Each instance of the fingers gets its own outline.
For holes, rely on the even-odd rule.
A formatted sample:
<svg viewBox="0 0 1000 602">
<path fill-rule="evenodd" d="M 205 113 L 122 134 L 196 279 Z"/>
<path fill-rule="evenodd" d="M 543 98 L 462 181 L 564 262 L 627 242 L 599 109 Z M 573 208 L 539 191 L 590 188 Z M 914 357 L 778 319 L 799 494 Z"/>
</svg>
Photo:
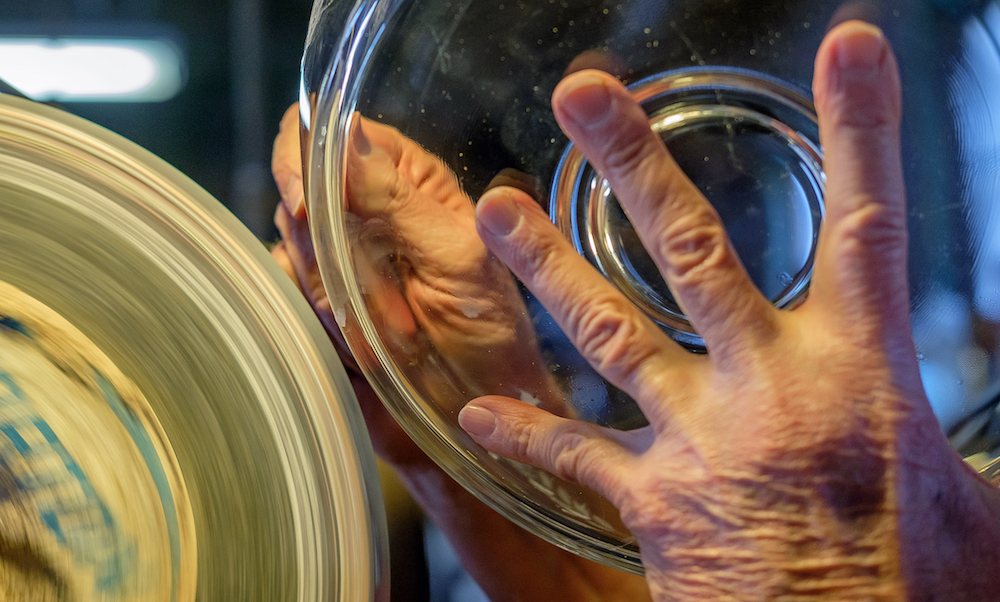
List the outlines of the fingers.
<svg viewBox="0 0 1000 602">
<path fill-rule="evenodd" d="M 462 244 L 475 237 L 473 204 L 461 189 L 455 176 L 441 160 L 420 148 L 393 128 L 375 123 L 358 116 L 352 131 L 352 148 L 348 161 L 347 184 L 349 212 L 365 219 L 377 217 L 384 219 L 404 242 L 400 247 L 405 251 L 426 252 L 447 253 L 451 242 Z"/>
<path fill-rule="evenodd" d="M 283 241 L 274 250 L 273 255 L 282 267 L 293 279 L 317 315 L 330 336 L 337 341 L 341 336 L 318 269 L 307 220 L 295 218 L 284 203 L 278 205 L 274 221 Z"/>
<path fill-rule="evenodd" d="M 304 218 L 306 214 L 302 174 L 301 149 L 298 104 L 294 104 L 287 110 L 282 119 L 279 132 L 274 142 L 272 156 L 272 174 L 281 196 L 282 202 L 288 209 L 291 215 L 298 219 Z"/>
<path fill-rule="evenodd" d="M 407 203 L 417 197 L 452 210 L 464 211 L 472 217 L 471 201 L 463 192 L 453 172 L 440 158 L 428 152 L 394 128 L 357 116 L 352 128 L 352 149 L 349 166 L 355 173 L 349 175 L 348 183 L 352 211 L 371 214 L 404 210 Z"/>
<path fill-rule="evenodd" d="M 286 247 L 286 243 L 282 240 L 271 249 L 271 255 L 282 269 L 289 277 L 300 291 L 304 293 L 290 258 Z"/>
<path fill-rule="evenodd" d="M 489 248 L 511 269 L 545 306 L 586 360 L 607 379 L 634 397 L 651 423 L 661 423 L 660 394 L 665 393 L 665 381 L 677 388 L 698 359 L 680 348 L 587 263 L 553 225 L 540 207 L 523 191 L 501 186 L 490 191 L 481 198 L 477 207 L 477 219 L 480 235 Z"/>
<path fill-rule="evenodd" d="M 815 302 L 838 312 L 844 322 L 909 334 L 906 265 L 907 240 L 905 196 L 900 155 L 899 125 L 901 112 L 900 85 L 897 64 L 881 31 L 869 24 L 853 21 L 836 26 L 828 35 L 817 53 L 814 86 L 827 179 L 826 201 L 827 215 L 820 241 L 812 293 Z M 881 337 L 883 333 L 871 332 L 872 336 Z"/>
<path fill-rule="evenodd" d="M 623 478 L 627 465 L 640 450 L 629 450 L 628 443 L 645 444 L 644 433 L 615 431 L 575 420 L 560 418 L 527 404 L 507 398 L 490 396 L 477 399 L 465 406 L 459 414 L 459 423 L 480 445 L 497 454 L 544 469 L 561 478 L 583 484 L 614 502 L 613 496 L 620 495 L 624 488 Z"/>
<path fill-rule="evenodd" d="M 659 137 L 650 129 L 646 115 L 623 86 L 613 76 L 597 71 L 583 71 L 566 77 L 553 92 L 553 108 L 560 125 L 588 159 L 608 181 L 681 307 L 705 340 L 710 353 L 728 353 L 729 349 L 745 347 L 733 342 L 741 339 L 771 337 L 776 311 L 757 290 L 743 268 L 714 209 L 674 162 Z"/>
<path fill-rule="evenodd" d="M 297 283 L 311 301 L 326 295 L 316 263 L 316 258 L 307 221 L 293 216 L 287 206 L 283 204 L 277 207 L 274 221 L 282 240 L 281 248 L 288 263 L 293 267 Z"/>
</svg>

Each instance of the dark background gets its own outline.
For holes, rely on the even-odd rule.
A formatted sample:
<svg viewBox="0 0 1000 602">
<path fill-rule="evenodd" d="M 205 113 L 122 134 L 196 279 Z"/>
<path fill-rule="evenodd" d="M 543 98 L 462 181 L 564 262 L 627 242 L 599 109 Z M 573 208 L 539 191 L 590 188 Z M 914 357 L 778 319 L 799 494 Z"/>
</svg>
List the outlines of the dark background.
<svg viewBox="0 0 1000 602">
<path fill-rule="evenodd" d="M 307 29 L 312 0 L 0 0 L 0 33 L 13 32 L 36 35 L 67 35 L 96 32 L 117 36 L 162 34 L 183 48 L 187 74 L 184 88 L 173 99 L 158 103 L 61 103 L 62 108 L 99 124 L 143 146 L 181 170 L 226 205 L 263 241 L 276 237 L 271 221 L 278 195 L 269 171 L 271 147 L 283 111 L 297 99 L 299 63 Z"/>
</svg>

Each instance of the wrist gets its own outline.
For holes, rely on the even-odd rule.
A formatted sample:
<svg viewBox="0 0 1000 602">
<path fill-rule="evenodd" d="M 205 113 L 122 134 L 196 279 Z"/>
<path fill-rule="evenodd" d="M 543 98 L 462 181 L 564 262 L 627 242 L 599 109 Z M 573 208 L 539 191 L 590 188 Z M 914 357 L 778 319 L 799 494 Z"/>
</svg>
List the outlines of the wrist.
<svg viewBox="0 0 1000 602">
<path fill-rule="evenodd" d="M 905 600 L 905 590 L 900 573 L 896 520 L 891 498 L 842 504 L 842 500 L 823 499 L 821 484 L 771 475 L 764 486 L 757 479 L 701 489 L 698 504 L 712 514 L 703 520 L 689 522 L 676 537 L 646 545 L 640 541 L 649 584 L 655 600 L 690 601 L 713 599 L 755 600 Z M 891 490 L 887 477 L 883 491 Z"/>
<path fill-rule="evenodd" d="M 475 498 L 455 481 L 441 468 L 424 455 L 421 459 L 410 462 L 392 464 L 393 468 L 406 488 L 428 516 L 436 523 L 438 515 L 450 516 L 455 507 L 464 505 Z"/>
<path fill-rule="evenodd" d="M 1000 599 L 1000 517 L 1000 491 L 980 478 L 949 446 L 934 423 L 933 428 L 915 429 L 901 452 L 899 485 L 900 497 L 899 523 L 901 565 L 911 599 L 916 601 L 946 599 L 950 602 L 973 602 Z"/>
</svg>

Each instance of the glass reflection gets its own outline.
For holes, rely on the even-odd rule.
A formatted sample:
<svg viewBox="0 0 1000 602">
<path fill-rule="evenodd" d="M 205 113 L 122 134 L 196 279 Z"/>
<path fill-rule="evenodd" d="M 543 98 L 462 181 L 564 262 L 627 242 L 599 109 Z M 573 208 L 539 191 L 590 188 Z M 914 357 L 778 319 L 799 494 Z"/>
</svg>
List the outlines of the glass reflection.
<svg viewBox="0 0 1000 602">
<path fill-rule="evenodd" d="M 1000 106 L 1000 54 L 997 43 L 1000 32 L 1000 5 L 994 2 L 986 7 L 981 18 L 969 17 L 962 24 L 960 48 L 954 58 L 948 78 L 947 97 L 949 111 L 955 123 L 958 158 L 956 162 L 960 211 L 950 211 L 966 241 L 964 248 L 956 246 L 953 250 L 968 267 L 965 278 L 942 274 L 915 314 L 914 325 L 922 353 L 922 374 L 936 412 L 943 425 L 954 429 L 953 442 L 970 451 L 980 451 L 993 458 L 1000 452 L 1000 418 L 996 413 L 998 367 L 996 359 L 1000 351 L 1000 158 Z M 932 214 L 919 214 L 919 220 L 939 219 Z"/>
</svg>

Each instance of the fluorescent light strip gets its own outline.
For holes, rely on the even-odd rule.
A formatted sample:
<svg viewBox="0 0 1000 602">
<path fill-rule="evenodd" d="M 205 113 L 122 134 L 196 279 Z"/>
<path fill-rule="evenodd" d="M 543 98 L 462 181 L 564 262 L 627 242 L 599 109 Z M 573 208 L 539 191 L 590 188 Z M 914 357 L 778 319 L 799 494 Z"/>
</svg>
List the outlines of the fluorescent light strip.
<svg viewBox="0 0 1000 602">
<path fill-rule="evenodd" d="M 164 40 L 144 39 L 52 38 L 0 37 L 0 78 L 32 99 L 43 101 L 78 102 L 162 102 L 176 95 L 183 85 L 182 59 L 176 46 Z"/>
</svg>

